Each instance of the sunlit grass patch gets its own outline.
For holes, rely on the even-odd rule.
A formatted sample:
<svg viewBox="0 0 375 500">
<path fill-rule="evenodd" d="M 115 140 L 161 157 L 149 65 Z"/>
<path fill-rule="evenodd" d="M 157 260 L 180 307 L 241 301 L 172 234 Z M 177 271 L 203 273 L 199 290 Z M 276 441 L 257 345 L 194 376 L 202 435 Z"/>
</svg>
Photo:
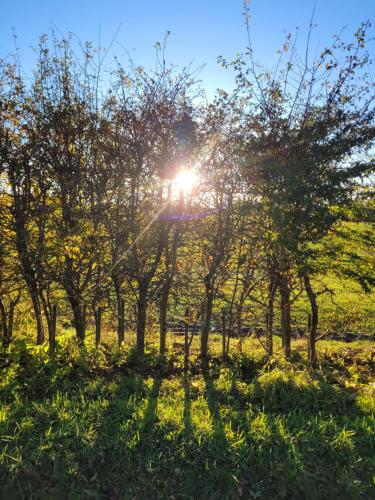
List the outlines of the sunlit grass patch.
<svg viewBox="0 0 375 500">
<path fill-rule="evenodd" d="M 74 345 L 60 346 L 54 360 L 49 360 L 41 351 L 35 357 L 24 343 L 12 352 L 12 362 L 5 368 L 1 379 L 2 397 L 0 407 L 0 476 L 3 492 L 12 498 L 55 497 L 88 498 L 92 497 L 137 498 L 309 498 L 310 492 L 315 491 L 315 498 L 370 498 L 374 488 L 372 477 L 375 466 L 375 409 L 371 358 L 368 353 L 368 345 L 356 344 L 350 364 L 345 360 L 346 348 L 342 343 L 325 343 L 321 369 L 311 372 L 304 368 L 304 359 L 297 355 L 294 361 L 266 360 L 255 339 L 247 339 L 243 350 L 224 364 L 214 356 L 206 369 L 192 356 L 189 371 L 184 371 L 183 360 L 173 352 L 165 364 L 161 363 L 154 349 L 150 349 L 143 363 L 138 366 L 130 356 L 130 348 L 96 354 L 93 346 L 83 350 Z M 362 371 L 360 380 L 355 377 L 357 365 Z M 114 355 L 119 368 L 110 368 Z"/>
</svg>

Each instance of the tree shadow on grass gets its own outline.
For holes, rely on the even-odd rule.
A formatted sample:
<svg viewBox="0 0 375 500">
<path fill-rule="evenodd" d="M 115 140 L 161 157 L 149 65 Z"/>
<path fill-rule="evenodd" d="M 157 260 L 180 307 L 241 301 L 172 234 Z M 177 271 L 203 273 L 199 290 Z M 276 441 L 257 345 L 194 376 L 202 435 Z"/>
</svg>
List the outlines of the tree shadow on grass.
<svg viewBox="0 0 375 500">
<path fill-rule="evenodd" d="M 286 380 L 281 377 L 260 382 L 257 378 L 253 380 L 250 401 L 263 408 L 266 412 L 278 414 L 286 414 L 292 411 L 298 411 L 307 415 L 314 416 L 318 416 L 322 414 L 328 414 L 336 418 L 344 416 L 363 416 L 362 409 L 358 406 L 355 393 L 345 388 L 328 383 L 324 378 L 318 375 L 314 374 L 310 383 L 296 383 L 294 379 L 290 378 Z"/>
<path fill-rule="evenodd" d="M 371 433 L 371 416 L 365 414 L 350 392 L 342 388 L 333 387 L 320 377 L 318 383 L 300 386 L 291 381 L 272 379 L 264 383 L 255 378 L 251 383 L 238 385 L 238 381 L 233 377 L 229 389 L 219 391 L 218 397 L 222 406 L 230 411 L 232 428 L 244 433 L 245 439 L 238 452 L 242 455 L 239 480 L 259 498 L 328 499 L 335 497 L 344 499 L 361 498 L 370 498 L 374 492 L 372 481 L 372 473 L 375 463 Z"/>
<path fill-rule="evenodd" d="M 118 384 L 115 390 L 110 393 L 109 403 L 99 419 L 98 430 L 95 440 L 89 447 L 82 444 L 80 451 L 79 469 L 81 473 L 81 486 L 86 485 L 87 498 L 144 498 L 146 492 L 152 485 L 153 475 L 157 474 L 156 453 L 158 446 L 158 401 L 162 379 L 158 377 L 153 378 L 151 388 L 138 374 L 122 379 L 117 379 Z"/>
<path fill-rule="evenodd" d="M 202 372 L 205 385 L 205 396 L 212 422 L 212 434 L 206 443 L 206 448 L 205 453 L 207 457 L 206 466 L 208 470 L 206 477 L 202 482 L 202 497 L 211 498 L 221 498 L 225 497 L 224 492 L 226 493 L 227 498 L 238 498 L 241 493 L 241 485 L 238 478 L 239 464 L 233 449 L 226 436 L 226 423 L 222 415 L 220 404 L 220 391 L 216 388 L 215 383 L 216 373 L 211 373 L 207 367 L 204 367 Z"/>
<path fill-rule="evenodd" d="M 140 375 L 130 372 L 96 378 L 68 379 L 68 385 L 54 386 L 55 372 L 38 377 L 27 386 L 18 388 L 18 396 L 4 400 L 9 412 L 0 425 L 0 435 L 9 437 L 6 453 L 0 466 L 1 494 L 10 498 L 171 498 L 286 498 L 290 499 L 371 498 L 371 472 L 375 465 L 371 435 L 371 418 L 358 404 L 355 393 L 343 387 L 329 384 L 320 372 L 314 373 L 311 381 L 302 385 L 281 372 L 241 381 L 233 371 L 230 385 L 223 388 L 216 380 L 218 373 L 208 369 L 203 372 L 204 396 L 212 423 L 212 432 L 200 436 L 192 421 L 194 393 L 191 389 L 189 373 L 185 371 L 183 381 L 183 401 L 175 408 L 176 399 L 163 395 L 162 402 L 176 411 L 182 411 L 183 422 L 181 433 L 170 423 L 158 418 L 162 379 L 159 375 L 145 381 Z M 29 382 L 26 376 L 22 376 L 15 385 Z M 43 395 L 43 386 L 37 390 L 37 382 L 48 385 Z"/>
<path fill-rule="evenodd" d="M 214 379 L 210 373 L 208 368 L 203 368 L 203 376 L 205 384 L 205 396 L 208 406 L 212 421 L 213 429 L 214 436 L 226 442 L 225 429 L 221 418 L 219 404 L 219 392 L 215 386 Z"/>
<path fill-rule="evenodd" d="M 119 490 L 115 482 L 111 485 L 112 472 L 116 469 L 119 457 L 119 451 L 129 433 L 123 432 L 122 426 L 127 420 L 131 421 L 140 402 L 147 392 L 143 380 L 138 376 L 133 375 L 123 380 L 117 379 L 118 383 L 103 377 L 93 380 L 89 378 L 73 381 L 68 385 L 52 389 L 54 379 L 50 380 L 44 398 L 42 390 L 29 391 L 22 389 L 16 397 L 7 421 L 3 420 L 0 425 L 0 434 L 9 435 L 8 454 L 1 457 L 0 472 L 1 485 L 0 498 L 3 494 L 11 498 L 103 498 L 109 492 L 115 497 Z M 132 468 L 122 469 L 125 483 L 128 470 L 130 477 Z M 148 413 L 150 419 L 153 411 L 150 406 Z M 44 375 L 43 382 L 47 382 Z"/>
<path fill-rule="evenodd" d="M 143 424 L 143 429 L 150 431 L 152 431 L 153 427 L 157 421 L 157 417 L 158 399 L 160 391 L 162 380 L 160 377 L 155 377 L 153 380 L 152 386 L 148 396 L 148 401 L 146 410 L 144 415 Z"/>
<path fill-rule="evenodd" d="M 191 413 L 191 398 L 190 379 L 188 369 L 184 369 L 183 379 L 184 397 L 183 413 L 184 431 L 187 436 L 190 436 L 193 432 L 192 420 Z"/>
</svg>

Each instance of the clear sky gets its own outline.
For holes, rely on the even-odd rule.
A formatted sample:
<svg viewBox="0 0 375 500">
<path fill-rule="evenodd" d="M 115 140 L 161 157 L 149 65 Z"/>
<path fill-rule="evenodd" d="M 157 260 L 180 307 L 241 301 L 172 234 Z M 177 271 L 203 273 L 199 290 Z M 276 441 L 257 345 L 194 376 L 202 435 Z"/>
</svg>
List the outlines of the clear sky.
<svg viewBox="0 0 375 500">
<path fill-rule="evenodd" d="M 98 41 L 100 31 L 102 45 L 107 46 L 120 26 L 113 50 L 119 56 L 124 55 L 124 47 L 131 53 L 136 63 L 147 67 L 152 64 L 154 55 L 154 42 L 162 40 L 167 29 L 171 31 L 167 54 L 169 60 L 179 66 L 192 62 L 196 67 L 207 64 L 201 73 L 201 78 L 210 95 L 216 87 L 229 88 L 232 80 L 229 74 L 217 66 L 216 59 L 219 54 L 230 59 L 247 46 L 242 15 L 242 0 L 47 0 L 0 0 L 0 58 L 6 55 L 13 49 L 12 28 L 16 30 L 25 70 L 29 70 L 32 63 L 31 45 L 36 45 L 39 35 L 55 27 L 63 33 L 72 31 L 83 41 Z M 253 45 L 258 60 L 265 64 L 271 64 L 283 39 L 283 33 L 292 31 L 298 26 L 306 33 L 315 0 L 252 0 L 250 4 Z M 316 0 L 315 22 L 318 26 L 314 35 L 314 46 L 329 43 L 330 37 L 346 26 L 348 35 L 354 32 L 362 20 L 375 21 L 375 0 Z"/>
</svg>

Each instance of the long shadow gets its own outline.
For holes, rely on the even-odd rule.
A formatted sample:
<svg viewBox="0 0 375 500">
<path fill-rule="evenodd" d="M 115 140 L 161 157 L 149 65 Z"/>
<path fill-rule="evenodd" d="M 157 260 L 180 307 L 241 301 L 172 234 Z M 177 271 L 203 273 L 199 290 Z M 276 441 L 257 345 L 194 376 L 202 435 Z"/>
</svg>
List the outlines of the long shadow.
<svg viewBox="0 0 375 500">
<path fill-rule="evenodd" d="M 86 464 L 81 468 L 90 485 L 94 476 L 100 471 L 101 478 L 96 491 L 100 498 L 135 498 L 144 497 L 145 489 L 150 482 L 150 477 L 154 472 L 155 462 L 155 454 L 158 447 L 155 428 L 158 420 L 158 401 L 162 381 L 161 377 L 155 377 L 149 389 L 140 376 L 133 375 L 134 379 L 130 376 L 120 381 L 115 392 L 111 393 L 111 399 L 107 409 L 101 416 L 102 425 L 95 441 L 96 453 L 91 465 L 91 471 L 87 471 L 87 458 L 85 458 Z M 146 398 L 146 406 L 138 418 Z M 89 475 L 94 471 L 94 475 Z"/>
<path fill-rule="evenodd" d="M 317 381 L 316 385 L 297 385 L 294 380 L 275 380 L 271 383 L 265 384 L 260 384 L 257 378 L 252 381 L 253 389 L 250 399 L 253 403 L 263 408 L 266 412 L 275 414 L 284 415 L 294 411 L 299 411 L 307 414 L 311 416 L 318 416 L 322 414 L 328 415 L 329 414 L 336 418 L 342 417 L 343 415 L 358 416 L 364 415 L 360 407 L 359 408 L 355 398 L 355 394 L 346 388 L 331 384 L 326 381 L 318 374 L 314 374 L 313 378 Z"/>
<path fill-rule="evenodd" d="M 160 377 L 155 377 L 153 381 L 152 387 L 149 393 L 147 407 L 144 416 L 142 428 L 148 431 L 152 431 L 153 428 L 157 420 L 158 399 L 160 391 L 162 380 Z"/>
<path fill-rule="evenodd" d="M 218 437 L 224 441 L 226 441 L 225 433 L 225 429 L 221 418 L 219 406 L 218 402 L 219 396 L 219 392 L 215 387 L 214 380 L 211 375 L 208 368 L 204 366 L 203 371 L 203 376 L 205 383 L 205 395 L 208 406 L 212 420 L 213 426 L 214 435 Z"/>
<path fill-rule="evenodd" d="M 141 475 L 146 467 L 145 456 L 153 454 L 157 448 L 152 443 L 157 414 L 161 377 L 155 377 L 150 389 L 141 377 L 128 368 L 121 373 L 100 371 L 92 373 L 82 363 L 84 352 L 73 366 L 63 365 L 63 358 L 45 365 L 25 350 L 21 352 L 19 367 L 9 380 L 0 402 L 13 410 L 7 419 L 0 422 L 0 434 L 11 436 L 8 446 L 9 456 L 0 465 L 0 499 L 4 492 L 11 498 L 34 498 L 39 484 L 43 484 L 53 498 L 81 498 L 79 490 L 84 488 L 101 498 L 120 498 L 137 496 L 137 484 L 142 482 Z M 22 456 L 19 466 L 14 466 L 14 454 L 19 449 Z M 27 421 L 31 422 L 21 429 L 18 423 Z"/>
<path fill-rule="evenodd" d="M 24 359 L 24 372 L 10 384 L 2 403 L 9 408 L 8 420 L 0 423 L 0 435 L 9 437 L 7 453 L 10 458 L 0 466 L 0 497 L 19 498 L 35 498 L 40 484 L 48 498 L 82 498 L 81 489 L 87 490 L 87 497 L 112 498 L 281 498 L 284 491 L 284 498 L 370 498 L 371 465 L 375 465 L 371 435 L 371 416 L 356 403 L 355 393 L 344 387 L 328 383 L 323 373 L 313 373 L 313 382 L 301 386 L 293 380 L 266 378 L 261 382 L 249 371 L 240 382 L 234 372 L 228 389 L 218 389 L 213 370 L 204 370 L 205 397 L 212 422 L 212 434 L 198 441 L 195 437 L 192 421 L 192 392 L 189 373 L 184 371 L 183 432 L 176 437 L 173 425 L 158 423 L 158 408 L 162 378 L 156 375 L 149 386 L 140 375 L 130 372 L 94 378 L 80 378 L 80 371 L 67 380 L 68 384 L 55 386 L 55 371 L 35 373 L 35 365 L 28 359 Z M 241 445 L 234 445 L 231 437 L 227 437 L 226 424 L 230 424 L 235 434 L 245 436 Z M 22 459 L 17 474 L 12 476 L 17 449 L 21 449 Z M 179 476 L 173 476 L 177 467 Z M 29 385 L 17 389 L 23 383 Z"/>
<path fill-rule="evenodd" d="M 208 440 L 206 453 L 208 458 L 208 466 L 211 470 L 210 476 L 210 480 L 205 483 L 206 490 L 202 492 L 203 497 L 221 499 L 224 491 L 230 492 L 230 498 L 241 498 L 238 479 L 238 467 L 237 458 L 231 445 L 226 437 L 225 424 L 221 415 L 219 402 L 220 400 L 220 392 L 216 389 L 213 375 L 206 366 L 202 371 L 205 384 L 205 396 L 212 421 L 212 428 L 213 432 L 212 437 Z"/>
<path fill-rule="evenodd" d="M 288 498 L 295 499 L 307 498 L 326 499 L 336 496 L 340 498 L 370 498 L 371 485 L 371 468 L 375 463 L 373 456 L 371 440 L 371 416 L 364 413 L 348 391 L 332 387 L 318 375 L 320 380 L 317 385 L 300 387 L 281 381 L 276 381 L 273 387 L 264 386 L 255 378 L 247 387 L 251 386 L 251 391 L 243 391 L 237 385 L 237 380 L 233 377 L 230 387 L 225 390 L 216 390 L 216 396 L 226 408 L 230 408 L 232 429 L 244 433 L 245 439 L 238 451 L 242 456 L 238 478 L 243 486 L 257 492 L 258 498 L 279 498 L 279 492 L 288 492 Z M 362 465 L 354 465 L 359 461 Z"/>
<path fill-rule="evenodd" d="M 189 373 L 187 367 L 184 371 L 183 379 L 184 397 L 183 416 L 184 426 L 184 430 L 187 435 L 191 435 L 193 432 L 191 413 L 191 399 L 190 382 Z"/>
</svg>

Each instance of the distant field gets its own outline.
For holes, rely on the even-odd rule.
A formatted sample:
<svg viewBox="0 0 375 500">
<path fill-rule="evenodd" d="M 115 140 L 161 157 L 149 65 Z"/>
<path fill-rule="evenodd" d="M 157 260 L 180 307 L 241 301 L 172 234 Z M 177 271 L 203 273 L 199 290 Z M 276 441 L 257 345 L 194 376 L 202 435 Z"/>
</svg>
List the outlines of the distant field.
<svg viewBox="0 0 375 500">
<path fill-rule="evenodd" d="M 325 286 L 334 293 L 327 292 L 321 295 L 318 299 L 320 310 L 319 330 L 323 331 L 329 329 L 339 332 L 350 331 L 373 335 L 375 339 L 375 293 L 373 292 L 368 294 L 364 293 L 360 286 L 352 280 L 346 279 L 342 279 L 330 273 L 326 276 L 322 276 L 316 279 L 315 285 L 317 290 L 323 290 Z M 293 314 L 295 322 L 298 326 L 306 324 L 306 319 L 309 309 L 306 299 L 302 297 L 293 304 Z"/>
<path fill-rule="evenodd" d="M 129 347 L 119 351 L 108 338 L 96 353 L 89 337 L 85 351 L 78 349 L 72 336 L 66 335 L 59 340 L 62 345 L 54 361 L 48 359 L 46 350 L 17 341 L 9 357 L 2 360 L 0 425 L 1 447 L 0 464 L 1 498 L 172 498 L 230 498 L 341 499 L 370 498 L 375 495 L 375 451 L 374 398 L 375 343 L 368 341 L 346 343 L 327 341 L 319 342 L 320 369 L 311 373 L 305 368 L 305 341 L 294 342 L 293 362 L 275 359 L 266 364 L 263 351 L 256 339 L 247 339 L 242 346 L 242 355 L 237 340 L 231 344 L 232 359 L 223 365 L 219 360 L 220 336 L 214 335 L 211 343 L 212 359 L 206 371 L 196 361 L 197 346 L 193 345 L 189 372 L 184 372 L 180 338 L 171 338 L 168 361 L 160 363 L 151 342 L 143 365 L 134 364 Z"/>
</svg>

